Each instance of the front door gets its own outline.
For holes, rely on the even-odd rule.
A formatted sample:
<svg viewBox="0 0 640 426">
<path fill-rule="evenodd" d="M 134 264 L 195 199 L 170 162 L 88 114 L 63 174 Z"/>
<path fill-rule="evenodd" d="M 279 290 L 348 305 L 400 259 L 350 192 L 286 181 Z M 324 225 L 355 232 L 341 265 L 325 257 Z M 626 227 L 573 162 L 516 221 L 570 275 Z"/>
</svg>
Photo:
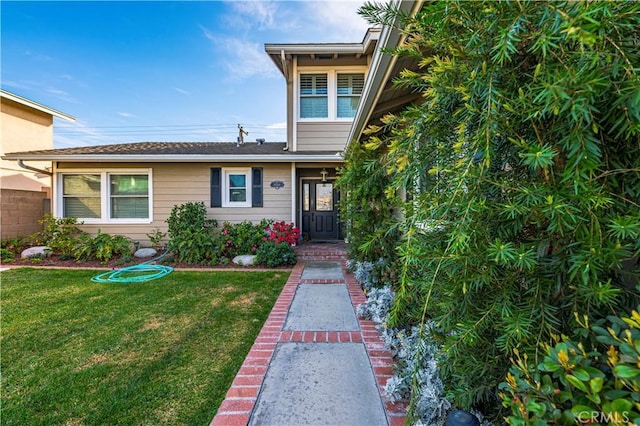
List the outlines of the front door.
<svg viewBox="0 0 640 426">
<path fill-rule="evenodd" d="M 323 182 L 316 180 L 303 180 L 302 185 L 302 232 L 311 240 L 334 240 L 339 238 L 339 229 L 337 217 L 337 192 L 332 182 Z"/>
</svg>

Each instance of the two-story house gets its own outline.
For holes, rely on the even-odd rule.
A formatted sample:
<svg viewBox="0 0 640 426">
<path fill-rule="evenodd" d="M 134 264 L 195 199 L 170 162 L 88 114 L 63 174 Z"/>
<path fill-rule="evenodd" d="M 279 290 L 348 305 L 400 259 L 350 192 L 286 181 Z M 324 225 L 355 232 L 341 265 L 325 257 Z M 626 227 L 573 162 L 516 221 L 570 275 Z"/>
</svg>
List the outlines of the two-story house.
<svg viewBox="0 0 640 426">
<path fill-rule="evenodd" d="M 51 182 L 50 161 L 32 163 L 26 167 L 15 161 L 0 160 L 0 214 L 2 221 L 0 232 L 2 239 L 28 235 L 41 229 L 39 221 L 44 213 L 50 211 L 49 199 L 51 195 Z M 75 121 L 74 117 L 4 90 L 0 90 L 0 157 L 6 152 L 53 149 L 53 132 L 54 118 Z"/>
<path fill-rule="evenodd" d="M 360 43 L 304 44 L 267 44 L 264 49 L 285 77 L 287 91 L 287 142 L 180 143 L 150 142 L 57 149 L 34 150 L 6 154 L 3 159 L 26 162 L 42 161 L 51 162 L 53 177 L 53 213 L 59 217 L 74 216 L 84 223 L 83 229 L 91 233 L 103 232 L 126 235 L 142 242 L 148 242 L 147 234 L 156 228 L 167 230 L 166 221 L 174 205 L 190 202 L 204 202 L 208 209 L 208 216 L 222 222 L 258 221 L 264 218 L 296 223 L 301 229 L 305 238 L 313 240 L 333 240 L 342 238 L 338 209 L 339 194 L 335 188 L 336 168 L 342 164 L 344 151 L 380 31 L 371 28 Z"/>
</svg>

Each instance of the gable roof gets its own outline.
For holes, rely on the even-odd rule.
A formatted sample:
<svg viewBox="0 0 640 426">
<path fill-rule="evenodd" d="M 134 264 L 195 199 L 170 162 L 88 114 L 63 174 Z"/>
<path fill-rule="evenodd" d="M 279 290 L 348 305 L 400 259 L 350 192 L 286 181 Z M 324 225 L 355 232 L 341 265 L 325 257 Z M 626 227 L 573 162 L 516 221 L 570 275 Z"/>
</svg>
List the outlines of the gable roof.
<svg viewBox="0 0 640 426">
<path fill-rule="evenodd" d="M 261 144 L 253 143 L 240 144 L 228 142 L 140 142 L 132 143 L 91 146 L 57 149 L 7 153 L 2 158 L 6 160 L 41 161 L 66 161 L 70 162 L 89 161 L 136 162 L 244 162 L 250 161 L 273 162 L 293 162 L 342 161 L 342 152 L 329 151 L 295 152 L 285 151 L 286 144 L 273 142 Z"/>
<path fill-rule="evenodd" d="M 290 63 L 293 57 L 306 58 L 314 64 L 319 65 L 327 61 L 333 61 L 345 59 L 360 60 L 364 66 L 367 64 L 367 56 L 372 55 L 376 47 L 376 44 L 380 34 L 381 28 L 369 28 L 366 33 L 361 43 L 313 43 L 279 44 L 269 43 L 265 44 L 265 51 L 283 75 L 288 79 L 290 71 Z"/>
<path fill-rule="evenodd" d="M 28 107 L 45 113 L 63 119 L 73 122 L 77 119 L 74 117 L 56 110 L 27 99 L 2 89 L 0 89 L 0 98 L 4 98 L 10 100 Z"/>
</svg>

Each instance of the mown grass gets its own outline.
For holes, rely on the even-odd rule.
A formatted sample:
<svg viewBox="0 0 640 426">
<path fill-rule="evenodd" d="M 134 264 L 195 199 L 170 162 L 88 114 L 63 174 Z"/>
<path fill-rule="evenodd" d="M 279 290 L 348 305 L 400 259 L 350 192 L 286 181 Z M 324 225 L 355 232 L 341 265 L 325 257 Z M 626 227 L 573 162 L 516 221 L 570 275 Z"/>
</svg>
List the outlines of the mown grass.
<svg viewBox="0 0 640 426">
<path fill-rule="evenodd" d="M 36 425 L 173 424 L 206 425 L 211 420 L 287 279 L 288 271 L 251 272 L 175 272 L 162 279 L 138 284 L 97 284 L 90 281 L 95 271 L 25 269 L 1 272 L 1 303 L 2 315 L 0 348 L 2 424 Z"/>
</svg>

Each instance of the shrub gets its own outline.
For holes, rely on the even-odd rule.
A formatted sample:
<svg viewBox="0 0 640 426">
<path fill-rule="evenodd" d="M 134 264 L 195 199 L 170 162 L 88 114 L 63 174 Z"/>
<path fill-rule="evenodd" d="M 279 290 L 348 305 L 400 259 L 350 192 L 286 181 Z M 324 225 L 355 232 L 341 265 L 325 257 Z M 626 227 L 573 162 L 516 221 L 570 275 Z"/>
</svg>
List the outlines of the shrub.
<svg viewBox="0 0 640 426">
<path fill-rule="evenodd" d="M 225 221 L 220 233 L 222 252 L 225 257 L 233 258 L 238 255 L 255 254 L 259 247 L 266 239 L 266 232 L 271 222 L 267 220 L 262 220 L 259 224 L 254 224 L 249 221 L 244 221 L 240 223 L 233 224 Z"/>
<path fill-rule="evenodd" d="M 422 95 L 404 111 L 387 115 L 349 148 L 342 177 L 347 235 L 356 242 L 357 260 L 372 260 L 371 251 L 387 249 L 399 256 L 394 305 L 389 313 L 391 326 L 401 328 L 434 320 L 432 335 L 447 356 L 439 365 L 448 400 L 462 408 L 479 407 L 494 419 L 501 419 L 503 409 L 496 390 L 511 366 L 508 360 L 514 349 L 532 354 L 554 335 L 569 334 L 576 326 L 574 313 L 587 314 L 595 321 L 615 311 L 628 311 L 638 304 L 637 280 L 640 233 L 640 144 L 639 48 L 640 10 L 639 2 L 533 2 L 425 2 L 415 17 L 405 15 L 393 4 L 378 2 L 361 9 L 373 23 L 398 22 L 406 39 L 401 48 L 389 53 L 419 64 L 414 70 L 404 70 L 395 83 Z M 396 208 L 399 221 L 388 220 L 384 208 Z M 400 240 L 390 238 L 400 230 Z M 381 222 L 371 220 L 379 214 Z"/>
<path fill-rule="evenodd" d="M 273 242 L 280 243 L 286 243 L 290 245 L 295 245 L 298 241 L 300 236 L 300 232 L 298 228 L 292 223 L 287 224 L 284 221 L 272 223 L 266 230 L 268 234 L 268 240 Z"/>
<path fill-rule="evenodd" d="M 51 214 L 47 213 L 39 222 L 43 227 L 43 231 L 34 234 L 32 238 L 36 244 L 48 246 L 54 254 L 63 255 L 71 255 L 81 238 L 88 233 L 79 229 L 77 225 L 82 224 L 82 222 L 79 223 L 75 217 L 61 218 L 56 218 Z"/>
<path fill-rule="evenodd" d="M 638 363 L 640 356 L 640 314 L 635 309 L 629 317 L 608 316 L 609 327 L 594 326 L 588 331 L 588 324 L 584 321 L 582 337 L 579 341 L 566 338 L 552 346 L 546 345 L 546 355 L 542 362 L 536 366 L 525 353 L 522 357 L 516 350 L 512 366 L 506 380 L 500 386 L 503 405 L 512 411 L 507 421 L 512 425 L 609 423 L 616 424 L 640 424 L 640 370 Z"/>
<path fill-rule="evenodd" d="M 78 260 L 91 260 L 96 259 L 103 263 L 106 263 L 115 257 L 126 258 L 130 257 L 132 250 L 132 242 L 130 238 L 122 235 L 112 235 L 99 231 L 97 235 L 93 238 L 88 235 L 83 235 L 79 240 L 73 252 L 74 257 Z"/>
<path fill-rule="evenodd" d="M 297 261 L 295 251 L 289 244 L 281 243 L 276 243 L 271 241 L 267 241 L 260 245 L 256 252 L 255 262 L 258 264 L 265 265 L 269 267 L 275 267 L 285 265 L 295 265 Z"/>
<path fill-rule="evenodd" d="M 213 259 L 216 255 L 217 246 L 216 248 L 214 237 L 214 229 L 217 225 L 216 219 L 206 219 L 207 210 L 203 202 L 190 202 L 183 204 L 174 206 L 168 219 L 169 248 L 175 255 L 176 261 L 194 264 Z"/>
<path fill-rule="evenodd" d="M 0 242 L 1 253 L 3 253 L 2 258 L 3 261 L 12 261 L 15 257 L 20 255 L 22 251 L 30 245 L 28 240 L 23 237 L 16 237 L 14 238 L 7 239 Z"/>
<path fill-rule="evenodd" d="M 4 248 L 0 248 L 0 260 L 9 262 L 13 260 L 15 256 L 15 255 L 11 250 Z"/>
<path fill-rule="evenodd" d="M 163 247 L 162 242 L 162 241 L 166 235 L 167 234 L 163 232 L 158 228 L 154 228 L 152 231 L 146 234 L 149 239 L 151 243 L 153 248 L 157 250 Z"/>
</svg>

